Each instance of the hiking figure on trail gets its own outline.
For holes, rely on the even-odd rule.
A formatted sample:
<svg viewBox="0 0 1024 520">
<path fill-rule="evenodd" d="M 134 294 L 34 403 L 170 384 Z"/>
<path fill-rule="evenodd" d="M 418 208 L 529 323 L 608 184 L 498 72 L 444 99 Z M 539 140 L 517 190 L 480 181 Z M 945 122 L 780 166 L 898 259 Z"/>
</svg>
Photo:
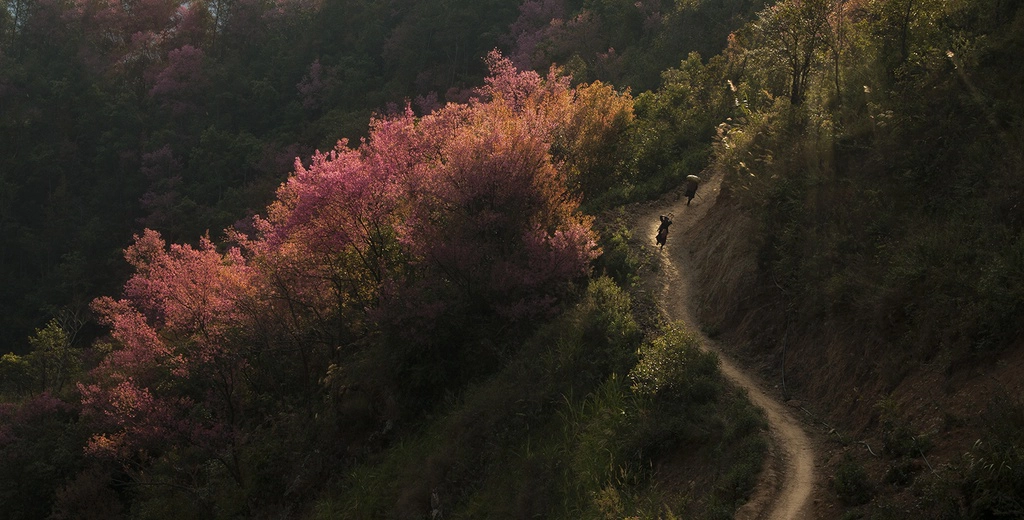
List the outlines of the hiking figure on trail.
<svg viewBox="0 0 1024 520">
<path fill-rule="evenodd" d="M 665 244 L 667 239 L 668 229 L 672 222 L 669 216 L 661 215 L 660 218 L 661 223 L 658 229 L 656 237 L 656 241 L 660 248 L 663 248 Z"/>
<path fill-rule="evenodd" d="M 687 206 L 689 206 L 696 193 L 700 180 L 696 175 L 688 175 L 686 178 L 685 194 L 688 199 L 687 202 Z"/>
</svg>

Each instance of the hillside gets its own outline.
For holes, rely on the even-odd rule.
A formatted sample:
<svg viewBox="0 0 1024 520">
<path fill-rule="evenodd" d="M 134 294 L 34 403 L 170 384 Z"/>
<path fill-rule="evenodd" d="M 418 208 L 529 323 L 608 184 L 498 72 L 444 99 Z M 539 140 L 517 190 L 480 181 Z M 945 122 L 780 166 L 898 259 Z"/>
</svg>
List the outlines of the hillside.
<svg viewBox="0 0 1024 520">
<path fill-rule="evenodd" d="M 487 73 L 485 54 L 498 48 L 521 68 L 545 73 L 554 62 L 581 82 L 601 81 L 639 92 L 657 87 L 660 72 L 694 49 L 710 55 L 724 48 L 727 34 L 762 5 L 752 1 L 682 6 L 668 0 L 636 2 L 560 0 L 488 1 L 474 0 L 374 1 L 136 0 L 114 3 L 95 0 L 8 0 L 0 12 L 0 243 L 0 328 L 0 352 L 28 353 L 27 337 L 57 317 L 87 343 L 100 332 L 87 323 L 89 302 L 98 295 L 114 292 L 129 274 L 119 252 L 144 228 L 156 229 L 173 242 L 194 243 L 208 230 L 213 234 L 263 211 L 298 158 L 307 162 L 316 150 L 329 150 L 343 137 L 355 142 L 367 135 L 370 116 L 399 113 L 407 102 L 421 115 L 450 102 L 466 102 Z"/>
<path fill-rule="evenodd" d="M 529 0 L 521 2 L 10 1 L 0 11 L 0 266 L 2 338 L 0 375 L 0 515 L 13 519 L 62 518 L 742 518 L 769 501 L 817 518 L 1024 518 L 1024 344 L 1024 93 L 1024 7 L 1004 0 L 857 0 L 709 1 Z M 810 438 L 815 476 L 778 468 L 810 466 L 778 432 L 796 418 Z M 664 210 L 679 219 L 665 249 L 655 249 L 650 234 Z M 705 178 L 692 207 L 679 200 L 678 189 L 690 173 Z M 735 375 L 733 360 L 749 369 L 772 404 Z M 796 485 L 792 495 L 770 491 L 778 483 Z"/>
<path fill-rule="evenodd" d="M 249 517 L 421 517 L 439 509 L 454 517 L 502 516 L 597 517 L 674 515 L 722 518 L 742 504 L 755 481 L 765 447 L 762 418 L 743 396 L 721 379 L 716 356 L 700 350 L 697 336 L 634 304 L 626 290 L 639 265 L 624 233 L 610 228 L 599 238 L 592 217 L 580 211 L 580 186 L 594 181 L 593 151 L 622 147 L 622 128 L 633 121 L 632 97 L 599 82 L 575 86 L 554 67 L 545 76 L 521 70 L 495 50 L 487 58 L 490 73 L 469 99 L 418 116 L 412 109 L 371 119 L 369 137 L 298 162 L 263 213 L 224 231 L 227 241 L 203 236 L 196 245 L 168 242 L 157 230 L 145 229 L 122 252 L 132 273 L 118 294 L 94 299 L 89 310 L 106 332 L 84 349 L 57 318 L 31 336 L 28 355 L 5 354 L 0 436 L 0 494 L 10 518 L 74 518 L 90 513 L 106 518 Z M 660 487 L 662 468 L 708 488 Z M 592 275 L 598 263 L 620 278 Z"/>
<path fill-rule="evenodd" d="M 778 385 L 829 441 L 824 463 L 831 480 L 818 515 L 823 518 L 980 518 L 1021 516 L 1020 392 L 1022 255 L 1022 96 L 1009 86 L 1021 81 L 1022 11 L 1016 6 L 999 2 L 926 3 L 892 2 L 847 5 L 842 47 L 824 39 L 805 92 L 797 96 L 791 81 L 785 98 L 762 98 L 761 107 L 721 127 L 715 165 L 726 173 L 722 194 L 706 223 L 686 237 L 700 318 L 708 334 L 738 346 L 735 354 L 762 368 L 762 376 Z M 747 47 L 772 34 L 754 26 L 738 40 Z M 753 105 L 753 90 L 737 90 Z"/>
</svg>

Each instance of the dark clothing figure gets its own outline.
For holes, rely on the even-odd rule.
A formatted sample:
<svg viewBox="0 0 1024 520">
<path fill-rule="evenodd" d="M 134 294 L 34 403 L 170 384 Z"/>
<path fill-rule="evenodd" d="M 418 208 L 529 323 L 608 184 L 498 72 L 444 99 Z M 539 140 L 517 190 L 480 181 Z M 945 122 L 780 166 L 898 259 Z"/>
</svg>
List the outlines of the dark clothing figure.
<svg viewBox="0 0 1024 520">
<path fill-rule="evenodd" d="M 693 175 L 687 176 L 687 180 L 685 188 L 685 194 L 688 199 L 686 204 L 689 205 L 696 193 L 699 183 L 699 178 Z"/>
<path fill-rule="evenodd" d="M 668 229 L 672 222 L 670 218 L 665 215 L 660 216 L 661 223 L 658 230 L 656 237 L 656 241 L 660 248 L 663 248 L 665 244 L 667 239 Z"/>
</svg>

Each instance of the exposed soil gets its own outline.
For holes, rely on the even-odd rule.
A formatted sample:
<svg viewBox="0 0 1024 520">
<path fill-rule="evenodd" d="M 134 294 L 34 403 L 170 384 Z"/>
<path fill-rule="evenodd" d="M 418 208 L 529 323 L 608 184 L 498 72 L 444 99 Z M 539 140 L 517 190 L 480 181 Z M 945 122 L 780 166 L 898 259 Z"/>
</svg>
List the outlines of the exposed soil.
<svg viewBox="0 0 1024 520">
<path fill-rule="evenodd" d="M 686 266 L 690 260 L 683 237 L 685 231 L 695 226 L 707 224 L 702 220 L 710 207 L 714 205 L 720 191 L 722 175 L 707 173 L 697 195 L 689 205 L 680 192 L 670 194 L 657 203 L 637 206 L 632 225 L 634 236 L 649 237 L 648 245 L 654 253 L 660 268 L 643 281 L 658 301 L 662 311 L 669 319 L 681 321 L 700 338 L 705 348 L 718 353 L 723 374 L 735 385 L 745 390 L 753 403 L 764 411 L 772 439 L 770 457 L 748 502 L 737 511 L 735 518 L 776 520 L 809 518 L 814 514 L 811 498 L 819 479 L 815 471 L 815 447 L 795 414 L 750 371 L 742 369 L 727 353 L 736 351 L 736 346 L 722 344 L 706 336 L 695 319 L 694 304 L 690 289 L 693 284 Z M 658 248 L 654 242 L 660 215 L 670 215 L 673 221 L 665 248 Z"/>
</svg>

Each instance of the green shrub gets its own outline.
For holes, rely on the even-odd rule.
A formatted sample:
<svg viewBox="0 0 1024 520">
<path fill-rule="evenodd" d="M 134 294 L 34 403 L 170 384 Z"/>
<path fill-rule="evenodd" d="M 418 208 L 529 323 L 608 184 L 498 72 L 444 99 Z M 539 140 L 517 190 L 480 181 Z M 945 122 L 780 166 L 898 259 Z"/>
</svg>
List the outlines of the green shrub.
<svg viewBox="0 0 1024 520">
<path fill-rule="evenodd" d="M 601 256 L 595 261 L 594 271 L 610 277 L 621 287 L 630 287 L 639 281 L 639 269 L 642 262 L 631 242 L 632 234 L 625 222 L 625 210 L 620 210 L 615 215 L 614 220 L 601 229 L 599 244 L 603 252 Z"/>
<path fill-rule="evenodd" d="M 888 468 L 883 478 L 885 483 L 894 485 L 900 487 L 905 487 L 911 484 L 916 474 L 921 470 L 921 466 L 910 459 L 904 458 L 896 461 Z"/>
<path fill-rule="evenodd" d="M 894 399 L 890 397 L 885 397 L 878 402 L 876 406 L 879 411 L 883 440 L 882 452 L 893 459 L 902 458 L 914 458 L 925 455 L 931 449 L 931 439 L 926 435 L 914 433 L 900 412 Z"/>
<path fill-rule="evenodd" d="M 963 458 L 961 470 L 963 475 L 961 487 L 965 508 L 963 517 L 969 519 L 1004 518 L 1024 518 L 1024 405 L 1017 399 L 1001 399 L 993 401 L 985 415 L 985 434 Z"/>
<path fill-rule="evenodd" d="M 861 505 L 870 501 L 874 494 L 874 490 L 863 467 L 848 454 L 837 467 L 832 482 L 833 487 L 842 503 L 851 506 Z"/>
<path fill-rule="evenodd" d="M 702 404 L 715 398 L 722 388 L 722 382 L 718 367 L 718 357 L 713 353 L 701 350 L 698 340 L 695 336 L 676 324 L 667 328 L 665 333 L 642 347 L 639 354 L 640 359 L 630 374 L 634 388 L 639 395 L 659 398 L 687 404 Z"/>
</svg>

